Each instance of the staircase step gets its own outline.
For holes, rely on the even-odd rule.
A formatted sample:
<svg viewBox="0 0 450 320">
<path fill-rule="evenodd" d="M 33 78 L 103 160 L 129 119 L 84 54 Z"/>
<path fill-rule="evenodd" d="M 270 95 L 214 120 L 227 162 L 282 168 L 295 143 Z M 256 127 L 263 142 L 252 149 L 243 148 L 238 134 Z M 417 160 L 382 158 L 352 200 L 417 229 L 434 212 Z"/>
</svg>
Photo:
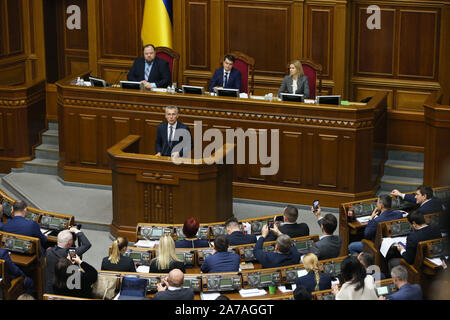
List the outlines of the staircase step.
<svg viewBox="0 0 450 320">
<path fill-rule="evenodd" d="M 424 162 L 424 154 L 422 153 L 403 151 L 393 150 L 389 150 L 388 155 L 388 159 L 391 160 L 407 161 L 420 162 Z"/>
<path fill-rule="evenodd" d="M 380 184 L 380 188 L 377 193 L 391 192 L 393 189 L 397 189 L 402 192 L 407 192 L 414 191 L 423 183 L 423 179 L 410 177 L 384 175 L 381 179 Z"/>
<path fill-rule="evenodd" d="M 47 174 L 56 175 L 57 173 L 58 168 L 57 166 L 58 160 L 45 159 L 41 159 L 35 158 L 35 159 L 23 163 L 23 168 L 25 172 L 34 173 Z"/>
<path fill-rule="evenodd" d="M 35 148 L 35 154 L 36 158 L 40 159 L 44 159 L 59 160 L 59 148 L 57 145 L 49 144 L 42 144 Z"/>
<path fill-rule="evenodd" d="M 423 162 L 409 161 L 393 160 L 389 160 L 385 162 L 384 171 L 385 176 L 397 176 L 413 178 L 421 179 L 423 180 Z"/>
<path fill-rule="evenodd" d="M 58 130 L 48 130 L 42 134 L 42 144 L 48 144 L 55 145 L 59 146 L 59 143 Z"/>
<path fill-rule="evenodd" d="M 54 130 L 58 131 L 58 122 L 56 121 L 48 121 L 48 129 L 50 130 Z"/>
</svg>

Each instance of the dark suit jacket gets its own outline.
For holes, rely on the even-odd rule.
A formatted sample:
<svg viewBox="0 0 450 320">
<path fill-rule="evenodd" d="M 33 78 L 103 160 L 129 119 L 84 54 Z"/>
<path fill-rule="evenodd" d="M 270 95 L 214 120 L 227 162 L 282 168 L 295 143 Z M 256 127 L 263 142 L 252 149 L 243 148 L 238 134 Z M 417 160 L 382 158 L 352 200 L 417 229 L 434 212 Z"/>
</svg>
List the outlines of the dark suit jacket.
<svg viewBox="0 0 450 320">
<path fill-rule="evenodd" d="M 394 220 L 403 218 L 403 214 L 399 211 L 387 210 L 382 213 L 373 219 L 368 221 L 368 223 L 364 231 L 364 238 L 369 240 L 374 241 L 376 235 L 377 227 L 378 223 L 381 222 Z"/>
<path fill-rule="evenodd" d="M 5 261 L 6 269 L 7 267 L 6 274 L 11 278 L 9 279 L 13 279 L 21 276 L 26 277 L 26 276 L 22 270 L 18 267 L 14 263 L 11 259 L 8 250 L 0 248 L 0 259 Z"/>
<path fill-rule="evenodd" d="M 404 285 L 396 292 L 392 293 L 389 299 L 390 300 L 422 300 L 423 296 L 422 295 L 422 291 L 420 285 L 416 284 L 410 284 L 408 283 Z"/>
<path fill-rule="evenodd" d="M 239 255 L 231 252 L 216 252 L 216 253 L 207 257 L 201 267 L 201 271 L 204 273 L 213 273 L 228 272 L 232 272 L 239 271 L 240 259 Z"/>
<path fill-rule="evenodd" d="M 310 94 L 309 93 L 309 86 L 308 79 L 306 75 L 303 75 L 297 79 L 297 89 L 295 93 L 296 94 L 303 94 L 305 98 L 309 98 Z M 294 93 L 292 89 L 293 80 L 292 76 L 288 75 L 283 79 L 283 82 L 278 91 L 277 95 L 280 97 L 280 93 Z"/>
<path fill-rule="evenodd" d="M 298 264 L 300 259 L 300 254 L 294 246 L 291 247 L 288 253 L 268 252 L 264 252 L 263 249 L 264 238 L 260 237 L 256 243 L 254 247 L 254 255 L 256 259 L 260 262 L 263 268 L 270 268 Z"/>
<path fill-rule="evenodd" d="M 282 225 L 277 229 L 284 234 L 288 235 L 292 238 L 297 237 L 309 236 L 310 231 L 308 225 L 305 223 L 296 223 L 292 224 L 284 224 Z M 275 241 L 278 237 L 272 232 L 271 231 L 265 241 Z"/>
<path fill-rule="evenodd" d="M 60 288 L 53 286 L 53 290 L 55 294 L 60 295 L 77 297 L 88 298 L 92 298 L 92 285 L 96 282 L 98 277 L 98 273 L 96 269 L 87 263 L 83 261 L 80 266 L 84 272 L 79 271 L 81 275 L 80 289 L 70 289 L 65 286 Z"/>
<path fill-rule="evenodd" d="M 169 144 L 168 137 L 168 122 L 164 122 L 158 125 L 157 130 L 157 136 L 155 146 L 156 153 L 161 152 L 161 156 L 171 156 L 172 151 L 174 147 L 183 141 L 183 137 L 177 137 L 177 129 L 186 129 L 190 132 L 189 127 L 181 122 L 177 120 L 174 137 L 174 140 L 179 139 L 179 141 L 173 141 Z M 189 150 L 191 150 L 192 146 L 192 136 L 189 142 Z M 180 150 L 180 157 L 183 157 L 183 152 L 184 151 Z"/>
<path fill-rule="evenodd" d="M 436 213 L 437 212 L 442 212 L 442 203 L 440 199 L 436 197 L 432 197 L 431 199 L 419 207 L 417 210 L 424 214 Z M 415 196 L 414 194 L 405 194 L 404 200 L 409 202 L 416 203 Z"/>
<path fill-rule="evenodd" d="M 340 251 L 342 243 L 342 239 L 336 235 L 330 235 L 324 237 L 320 240 L 314 243 L 312 247 L 310 248 L 299 251 L 301 255 L 309 253 L 313 253 L 317 256 L 319 260 L 329 259 L 334 258 L 339 256 Z M 319 226 L 321 226 L 322 220 L 321 218 L 318 222 Z"/>
<path fill-rule="evenodd" d="M 242 245 L 247 244 L 256 243 L 257 239 L 255 235 L 251 234 L 245 234 L 241 231 L 235 231 L 228 235 L 227 234 L 227 238 L 230 246 L 233 245 Z"/>
<path fill-rule="evenodd" d="M 129 72 L 127 76 L 128 81 L 139 81 L 145 80 L 151 83 L 154 82 L 158 88 L 166 88 L 170 85 L 171 81 L 171 75 L 169 66 L 168 62 L 162 59 L 155 57 L 151 71 L 148 79 L 145 79 L 145 58 L 141 57 L 135 60 L 132 67 Z"/>
<path fill-rule="evenodd" d="M 42 249 L 47 241 L 47 236 L 43 235 L 38 224 L 34 221 L 28 220 L 21 216 L 15 216 L 1 227 L 0 230 L 1 231 L 27 236 L 38 238 L 40 239 L 40 242 Z"/>
<path fill-rule="evenodd" d="M 68 254 L 68 248 L 63 248 L 57 246 L 48 249 L 46 253 L 46 257 L 47 263 L 45 269 L 45 292 L 49 293 L 53 293 L 53 288 L 52 283 L 54 275 L 54 271 L 55 265 L 58 259 L 63 257 L 66 258 Z M 75 248 L 76 253 L 79 257 L 88 250 L 91 246 L 91 244 L 83 232 L 78 232 L 77 236 L 81 244 L 80 246 Z"/>
<path fill-rule="evenodd" d="M 169 273 L 171 270 L 176 269 L 180 269 L 184 274 L 185 272 L 185 266 L 184 262 L 180 261 L 176 261 L 172 260 L 169 265 L 169 269 L 162 269 L 158 268 L 157 259 L 158 258 L 153 258 L 150 263 L 150 268 L 149 272 L 152 273 Z"/>
<path fill-rule="evenodd" d="M 130 257 L 122 255 L 120 255 L 119 261 L 115 264 L 110 261 L 108 257 L 104 257 L 102 261 L 101 268 L 101 270 L 112 271 L 134 272 L 136 272 L 136 270 L 134 262 Z"/>
<path fill-rule="evenodd" d="M 296 279 L 296 285 L 297 287 L 302 286 L 307 287 L 305 288 L 311 292 L 315 291 L 316 283 L 317 283 L 315 277 L 314 271 L 310 270 L 307 275 L 301 277 Z M 319 273 L 320 279 L 319 286 L 319 290 L 326 290 L 331 289 L 331 277 L 327 274 L 321 272 Z"/>
<path fill-rule="evenodd" d="M 414 263 L 418 242 L 429 240 L 441 238 L 441 233 L 439 229 L 431 226 L 427 226 L 423 228 L 416 231 L 411 232 L 407 237 L 406 242 L 406 252 L 403 253 L 402 256 L 410 265 Z"/>
<path fill-rule="evenodd" d="M 168 290 L 157 292 L 154 296 L 154 300 L 194 300 L 194 293 L 192 289 L 190 288 L 183 288 L 179 290 Z"/>
<path fill-rule="evenodd" d="M 234 68 L 232 68 L 228 78 L 227 86 L 224 88 L 237 89 L 241 90 L 241 78 L 242 76 L 240 71 Z M 218 86 L 220 87 L 224 87 L 223 83 L 224 77 L 224 70 L 223 68 L 220 68 L 216 69 L 212 79 L 209 86 L 209 91 L 212 92 L 214 87 Z"/>
<path fill-rule="evenodd" d="M 205 248 L 210 247 L 209 242 L 206 240 L 205 240 L 198 239 L 193 241 L 189 240 L 181 240 L 175 241 L 175 247 L 178 248 Z"/>
</svg>

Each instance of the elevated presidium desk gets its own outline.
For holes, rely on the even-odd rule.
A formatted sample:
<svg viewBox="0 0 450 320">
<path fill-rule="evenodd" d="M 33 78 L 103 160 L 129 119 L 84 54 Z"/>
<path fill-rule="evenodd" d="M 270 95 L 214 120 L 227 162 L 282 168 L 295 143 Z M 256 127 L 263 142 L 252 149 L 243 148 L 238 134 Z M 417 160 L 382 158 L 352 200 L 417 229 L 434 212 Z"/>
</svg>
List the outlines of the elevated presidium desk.
<svg viewBox="0 0 450 320">
<path fill-rule="evenodd" d="M 261 175 L 260 168 L 270 166 L 259 163 L 255 164 L 248 164 L 233 165 L 233 197 L 290 203 L 311 204 L 314 199 L 319 199 L 323 206 L 338 207 L 340 203 L 371 197 L 379 176 L 379 166 L 385 155 L 386 93 L 379 93 L 366 104 L 357 103 L 346 106 L 321 105 L 280 101 L 276 99 L 269 101 L 247 98 L 218 97 L 207 95 L 189 95 L 178 93 L 155 92 L 114 88 L 83 87 L 74 85 L 73 77 L 57 82 L 60 150 L 59 176 L 66 181 L 112 185 L 110 160 L 106 150 L 129 135 L 140 135 L 138 150 L 144 154 L 155 154 L 156 127 L 164 120 L 165 106 L 174 105 L 179 107 L 179 120 L 190 126 L 191 133 L 194 133 L 194 121 L 202 121 L 202 132 L 212 127 L 224 132 L 228 129 L 267 129 L 269 142 L 271 130 L 279 129 L 279 171 L 273 175 Z M 268 154 L 272 151 L 277 149 L 269 145 Z M 203 142 L 204 147 L 211 142 Z"/>
</svg>

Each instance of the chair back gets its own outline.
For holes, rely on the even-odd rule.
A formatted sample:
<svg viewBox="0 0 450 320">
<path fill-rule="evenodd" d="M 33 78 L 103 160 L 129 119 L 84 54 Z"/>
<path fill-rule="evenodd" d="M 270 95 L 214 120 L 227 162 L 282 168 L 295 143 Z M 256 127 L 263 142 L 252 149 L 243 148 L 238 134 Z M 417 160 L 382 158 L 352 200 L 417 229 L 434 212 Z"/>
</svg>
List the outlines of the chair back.
<svg viewBox="0 0 450 320">
<path fill-rule="evenodd" d="M 157 57 L 164 60 L 168 62 L 171 74 L 171 83 L 176 82 L 178 82 L 178 64 L 180 57 L 178 53 L 171 49 L 167 47 L 156 47 L 155 49 Z"/>
<path fill-rule="evenodd" d="M 303 60 L 299 59 L 302 65 L 304 73 L 308 78 L 308 82 L 310 91 L 310 99 L 315 99 L 316 95 L 320 95 L 322 88 L 322 78 L 321 80 L 322 66 L 319 64 L 317 64 L 310 60 Z M 316 83 L 318 78 L 319 80 L 318 92 L 317 90 Z"/>
<path fill-rule="evenodd" d="M 248 93 L 254 93 L 254 69 L 255 59 L 239 51 L 234 51 L 234 52 L 229 53 L 235 57 L 235 61 L 233 67 L 241 72 L 241 92 Z M 222 58 L 221 64 L 223 64 L 223 60 Z"/>
</svg>

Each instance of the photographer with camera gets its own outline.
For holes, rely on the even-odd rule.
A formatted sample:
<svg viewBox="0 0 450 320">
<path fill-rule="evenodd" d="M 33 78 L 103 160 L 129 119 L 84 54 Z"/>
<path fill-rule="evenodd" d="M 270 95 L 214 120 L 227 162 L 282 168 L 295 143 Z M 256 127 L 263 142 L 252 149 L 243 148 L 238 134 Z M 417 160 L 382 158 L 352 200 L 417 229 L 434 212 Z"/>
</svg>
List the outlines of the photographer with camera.
<svg viewBox="0 0 450 320">
<path fill-rule="evenodd" d="M 57 244 L 55 247 L 47 249 L 47 264 L 45 270 L 45 292 L 49 293 L 53 293 L 52 283 L 54 275 L 55 265 L 58 259 L 67 257 L 70 249 L 74 249 L 77 256 L 81 256 L 91 247 L 91 243 L 80 229 L 78 229 L 82 227 L 79 225 L 76 227 L 71 227 L 70 229 L 61 231 L 58 235 L 57 240 Z M 75 239 L 78 239 L 79 245 L 78 247 L 74 247 Z"/>
</svg>

